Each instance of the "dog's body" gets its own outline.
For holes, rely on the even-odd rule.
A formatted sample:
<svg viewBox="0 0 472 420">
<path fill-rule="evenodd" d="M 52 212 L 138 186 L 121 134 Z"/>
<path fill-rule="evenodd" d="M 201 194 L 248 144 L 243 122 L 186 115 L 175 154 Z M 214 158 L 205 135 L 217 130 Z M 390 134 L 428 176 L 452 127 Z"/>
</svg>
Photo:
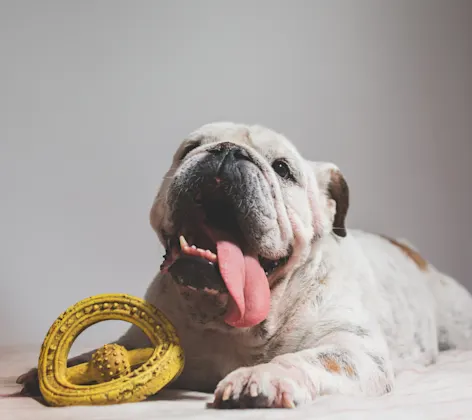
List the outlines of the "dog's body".
<svg viewBox="0 0 472 420">
<path fill-rule="evenodd" d="M 304 402 L 321 394 L 330 393 L 381 395 L 394 387 L 394 372 L 413 364 L 427 365 L 434 362 L 440 348 L 472 348 L 472 300 L 463 287 L 428 264 L 425 268 L 421 262 L 414 259 L 400 243 L 377 235 L 359 231 L 349 231 L 348 235 L 340 241 L 330 236 L 319 244 L 319 267 L 300 271 L 298 276 L 279 283 L 272 291 L 272 307 L 270 315 L 264 323 L 245 331 L 221 331 L 197 326 L 189 317 L 192 313 L 181 306 L 178 293 L 171 287 L 172 279 L 165 275 L 158 275 L 148 290 L 146 298 L 166 313 L 178 329 L 186 354 L 186 368 L 173 387 L 212 392 L 222 379 L 221 392 L 231 382 L 241 384 L 232 388 L 238 400 L 245 387 L 248 375 L 253 374 L 262 394 L 270 398 L 273 404 L 276 397 L 270 383 L 274 379 L 289 382 L 288 390 L 296 403 Z M 132 328 L 120 341 L 129 347 L 146 345 L 146 339 L 137 329 Z M 299 367 L 299 371 L 291 369 L 281 373 L 277 371 L 277 365 L 269 363 L 275 358 L 283 362 L 283 366 Z M 289 372 L 306 375 L 303 381 L 291 380 Z M 325 354 L 324 366 L 315 356 Z M 296 389 L 311 383 L 312 388 Z"/>
<path fill-rule="evenodd" d="M 210 294 L 177 285 L 167 269 L 160 271 L 148 290 L 145 298 L 162 310 L 176 327 L 186 354 L 185 370 L 172 386 L 215 393 L 215 407 L 288 407 L 310 401 L 323 394 L 380 395 L 393 389 L 395 372 L 409 364 L 430 364 L 436 360 L 439 350 L 450 348 L 472 348 L 472 297 L 460 284 L 438 271 L 405 242 L 345 228 L 345 218 L 348 206 L 348 191 L 343 177 L 334 165 L 306 162 L 284 137 L 265 128 L 221 123 L 204 126 L 189 137 L 178 150 L 155 201 L 151 214 L 151 222 L 163 244 L 177 232 L 179 204 L 194 194 L 196 175 L 201 175 L 200 161 L 213 162 L 215 153 L 232 153 L 231 174 L 239 173 L 237 182 L 232 180 L 230 201 L 237 197 L 236 218 L 244 238 L 246 262 L 254 255 L 277 261 L 275 271 L 268 271 L 267 280 L 270 290 L 270 306 L 265 309 L 266 301 L 253 303 L 250 295 L 241 300 L 234 298 L 240 309 L 230 316 L 224 315 L 226 304 L 219 293 Z M 147 346 L 147 338 L 134 326 L 118 342 L 129 348 Z M 291 173 L 279 161 L 281 156 L 289 162 Z M 224 275 L 223 254 L 218 251 L 221 271 Z M 237 184 L 245 179 L 241 196 Z M 219 171 L 226 161 L 218 156 Z M 247 281 L 258 278 L 258 267 L 253 275 Z M 73 362 L 84 361 L 86 354 Z M 262 284 L 258 293 L 265 294 Z"/>
</svg>

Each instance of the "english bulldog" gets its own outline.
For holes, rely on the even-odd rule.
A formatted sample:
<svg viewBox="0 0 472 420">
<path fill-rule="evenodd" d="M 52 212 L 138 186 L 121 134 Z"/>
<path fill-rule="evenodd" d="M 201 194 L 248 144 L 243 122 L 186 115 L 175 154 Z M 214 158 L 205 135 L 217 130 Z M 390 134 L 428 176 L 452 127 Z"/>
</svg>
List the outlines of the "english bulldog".
<svg viewBox="0 0 472 420">
<path fill-rule="evenodd" d="M 349 188 L 343 175 L 335 164 L 306 161 L 286 137 L 267 128 L 230 123 L 213 123 L 201 127 L 186 138 L 176 152 L 153 203 L 150 216 L 151 224 L 166 251 L 161 269 L 146 292 L 145 299 L 164 312 L 177 329 L 186 357 L 184 372 L 170 385 L 176 388 L 214 393 L 214 408 L 290 408 L 316 400 L 318 396 L 332 394 L 379 396 L 394 390 L 396 372 L 412 364 L 428 365 L 435 362 L 439 351 L 453 348 L 472 349 L 472 297 L 462 285 L 438 270 L 405 241 L 345 227 L 349 204 Z M 117 342 L 129 349 L 149 346 L 148 338 L 133 325 Z M 33 370 L 18 379 L 26 388 L 37 380 Z M 90 353 L 71 359 L 70 364 L 82 363 L 88 359 Z"/>
</svg>

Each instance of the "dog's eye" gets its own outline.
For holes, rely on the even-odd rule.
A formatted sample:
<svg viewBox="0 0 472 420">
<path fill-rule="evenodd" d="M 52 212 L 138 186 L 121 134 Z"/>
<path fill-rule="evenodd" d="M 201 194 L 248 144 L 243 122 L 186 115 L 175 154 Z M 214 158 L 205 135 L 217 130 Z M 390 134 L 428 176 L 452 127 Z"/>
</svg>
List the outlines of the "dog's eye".
<svg viewBox="0 0 472 420">
<path fill-rule="evenodd" d="M 187 145 L 184 149 L 180 157 L 180 160 L 183 160 L 191 151 L 195 149 L 201 145 L 201 141 L 196 141 Z"/>
<path fill-rule="evenodd" d="M 289 167 L 287 163 L 282 159 L 278 159 L 273 162 L 272 166 L 274 170 L 281 178 L 286 179 L 292 179 L 293 181 L 293 176 Z"/>
</svg>

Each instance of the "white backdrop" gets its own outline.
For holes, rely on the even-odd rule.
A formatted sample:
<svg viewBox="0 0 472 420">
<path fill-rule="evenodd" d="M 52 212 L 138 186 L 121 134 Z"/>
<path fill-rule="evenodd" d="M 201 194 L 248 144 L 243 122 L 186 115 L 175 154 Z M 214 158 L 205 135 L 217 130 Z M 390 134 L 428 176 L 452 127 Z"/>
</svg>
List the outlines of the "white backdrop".
<svg viewBox="0 0 472 420">
<path fill-rule="evenodd" d="M 148 221 L 148 212 L 156 190 L 178 143 L 188 132 L 205 123 L 220 119 L 263 124 L 284 132 L 309 159 L 334 161 L 342 168 L 350 184 L 352 199 L 348 225 L 410 238 L 433 263 L 472 288 L 472 224 L 470 219 L 472 167 L 472 2 L 421 0 L 377 1 L 177 1 L 10 1 L 0 1 L 0 190 L 3 198 L 0 208 L 0 344 L 40 343 L 49 327 L 62 310 L 82 298 L 97 293 L 124 292 L 142 296 L 160 263 L 162 251 Z M 123 326 L 114 323 L 97 326 L 85 337 L 94 345 L 113 339 Z"/>
</svg>

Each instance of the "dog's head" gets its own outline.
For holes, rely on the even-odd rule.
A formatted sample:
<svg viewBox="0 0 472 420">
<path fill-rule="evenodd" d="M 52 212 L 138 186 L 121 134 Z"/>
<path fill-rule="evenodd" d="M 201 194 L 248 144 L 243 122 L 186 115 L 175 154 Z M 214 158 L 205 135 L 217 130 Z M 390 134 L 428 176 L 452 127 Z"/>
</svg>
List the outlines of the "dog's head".
<svg viewBox="0 0 472 420">
<path fill-rule="evenodd" d="M 151 222 L 167 252 L 160 270 L 169 271 L 181 290 L 212 296 L 224 309 L 223 318 L 227 324 L 238 327 L 249 327 L 257 324 L 267 317 L 270 306 L 270 287 L 280 278 L 289 274 L 309 258 L 318 240 L 329 234 L 342 238 L 346 235 L 345 220 L 348 207 L 348 190 L 346 182 L 336 166 L 328 163 L 315 163 L 304 160 L 293 145 L 283 136 L 264 127 L 239 125 L 230 123 L 207 124 L 191 134 L 176 151 L 170 170 L 166 174 L 151 211 Z"/>
</svg>

